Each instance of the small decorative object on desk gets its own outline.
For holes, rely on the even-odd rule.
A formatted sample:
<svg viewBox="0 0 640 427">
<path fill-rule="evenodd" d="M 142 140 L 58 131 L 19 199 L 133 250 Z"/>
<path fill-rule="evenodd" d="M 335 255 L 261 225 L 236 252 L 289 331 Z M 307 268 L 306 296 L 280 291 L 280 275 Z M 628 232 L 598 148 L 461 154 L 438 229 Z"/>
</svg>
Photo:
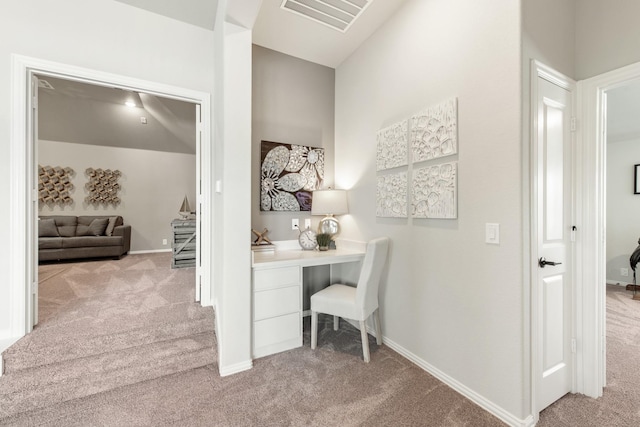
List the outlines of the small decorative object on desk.
<svg viewBox="0 0 640 427">
<path fill-rule="evenodd" d="M 266 227 L 262 232 L 259 232 L 254 229 L 251 230 L 256 237 L 256 239 L 252 242 L 251 247 L 252 251 L 256 252 L 269 251 L 275 251 L 275 246 L 266 236 L 269 231 Z"/>
<path fill-rule="evenodd" d="M 314 250 L 317 245 L 316 237 L 316 233 L 308 228 L 300 232 L 298 239 L 299 244 L 303 250 Z"/>
<path fill-rule="evenodd" d="M 320 251 L 325 251 L 329 249 L 330 242 L 332 241 L 331 235 L 327 233 L 321 233 L 316 236 L 316 240 L 318 244 L 318 247 Z"/>
</svg>

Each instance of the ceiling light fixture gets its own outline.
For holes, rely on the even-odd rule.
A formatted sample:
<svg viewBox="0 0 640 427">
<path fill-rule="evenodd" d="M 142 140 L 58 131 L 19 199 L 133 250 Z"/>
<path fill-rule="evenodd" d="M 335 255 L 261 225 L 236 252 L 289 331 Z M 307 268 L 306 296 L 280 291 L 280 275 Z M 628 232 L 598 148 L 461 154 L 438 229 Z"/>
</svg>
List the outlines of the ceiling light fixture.
<svg viewBox="0 0 640 427">
<path fill-rule="evenodd" d="M 283 0 L 281 6 L 282 9 L 304 16 L 312 20 L 344 33 L 348 30 L 355 21 L 369 5 L 374 0 Z"/>
</svg>

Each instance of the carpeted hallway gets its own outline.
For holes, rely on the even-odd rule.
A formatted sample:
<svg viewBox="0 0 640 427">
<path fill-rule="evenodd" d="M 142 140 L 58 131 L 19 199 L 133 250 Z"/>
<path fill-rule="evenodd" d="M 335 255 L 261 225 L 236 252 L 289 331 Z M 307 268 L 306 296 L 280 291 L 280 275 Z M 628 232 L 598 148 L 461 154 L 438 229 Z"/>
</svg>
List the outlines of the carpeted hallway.
<svg viewBox="0 0 640 427">
<path fill-rule="evenodd" d="M 372 363 L 362 363 L 359 332 L 342 321 L 340 331 L 333 332 L 330 317 L 320 317 L 319 350 L 310 351 L 307 317 L 304 347 L 257 360 L 252 370 L 221 379 L 218 373 L 213 311 L 193 303 L 193 269 L 171 270 L 169 254 L 130 255 L 119 261 L 102 261 L 41 266 L 40 326 L 5 353 L 7 373 L 0 380 L 0 426 L 289 426 L 499 426 L 503 423 L 385 346 L 378 347 L 370 336 Z M 609 289 L 609 351 L 616 351 L 609 359 L 609 386 L 600 400 L 568 395 L 542 413 L 540 426 L 640 426 L 640 416 L 634 406 L 639 391 L 631 371 L 639 331 L 629 331 L 629 321 L 637 328 L 639 306 L 622 290 Z M 616 364 L 617 352 L 622 355 L 620 366 Z"/>
<path fill-rule="evenodd" d="M 538 427 L 601 427 L 605 426 L 618 427 L 630 427 L 640 426 L 640 376 L 637 365 L 637 361 L 640 354 L 640 301 L 632 300 L 632 291 L 626 291 L 624 287 L 613 285 L 607 285 L 607 385 L 601 398 L 594 399 L 579 395 L 568 394 L 541 412 Z"/>
</svg>

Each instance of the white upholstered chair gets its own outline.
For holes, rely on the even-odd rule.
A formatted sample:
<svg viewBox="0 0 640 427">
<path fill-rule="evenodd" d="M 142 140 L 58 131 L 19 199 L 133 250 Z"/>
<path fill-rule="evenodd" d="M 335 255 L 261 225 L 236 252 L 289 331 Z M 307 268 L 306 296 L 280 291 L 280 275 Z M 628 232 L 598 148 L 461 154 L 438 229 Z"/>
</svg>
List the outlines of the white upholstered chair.
<svg viewBox="0 0 640 427">
<path fill-rule="evenodd" d="M 373 314 L 378 346 L 382 343 L 382 336 L 378 305 L 378 291 L 380 279 L 387 257 L 389 238 L 383 237 L 368 242 L 358 282 L 356 287 L 339 284 L 334 284 L 312 295 L 311 300 L 312 323 L 311 338 L 311 348 L 315 350 L 317 343 L 317 323 L 318 313 L 324 313 L 334 316 L 334 330 L 338 330 L 339 317 L 358 321 L 360 326 L 362 339 L 364 362 L 370 362 L 368 338 L 365 321 Z"/>
</svg>

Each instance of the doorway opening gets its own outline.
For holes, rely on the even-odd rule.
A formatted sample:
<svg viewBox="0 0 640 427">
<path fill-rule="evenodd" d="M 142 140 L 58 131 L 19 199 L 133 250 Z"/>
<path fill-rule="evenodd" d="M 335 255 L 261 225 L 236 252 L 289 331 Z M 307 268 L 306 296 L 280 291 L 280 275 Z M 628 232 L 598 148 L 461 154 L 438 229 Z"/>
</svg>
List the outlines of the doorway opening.
<svg viewBox="0 0 640 427">
<path fill-rule="evenodd" d="M 198 247 L 195 290 L 197 298 L 206 306 L 212 305 L 210 252 L 211 206 L 210 187 L 212 164 L 210 141 L 210 95 L 206 93 L 113 74 L 15 55 L 13 59 L 11 165 L 11 209 L 10 216 L 11 230 L 10 243 L 15 250 L 11 254 L 10 266 L 11 306 L 11 335 L 14 342 L 32 330 L 38 307 L 33 303 L 37 298 L 37 230 L 36 226 L 37 210 L 37 154 L 36 150 L 37 128 L 34 114 L 36 102 L 33 80 L 36 75 L 45 76 L 163 97 L 199 105 L 197 116 L 196 191 L 197 233 L 201 238 Z"/>
</svg>

